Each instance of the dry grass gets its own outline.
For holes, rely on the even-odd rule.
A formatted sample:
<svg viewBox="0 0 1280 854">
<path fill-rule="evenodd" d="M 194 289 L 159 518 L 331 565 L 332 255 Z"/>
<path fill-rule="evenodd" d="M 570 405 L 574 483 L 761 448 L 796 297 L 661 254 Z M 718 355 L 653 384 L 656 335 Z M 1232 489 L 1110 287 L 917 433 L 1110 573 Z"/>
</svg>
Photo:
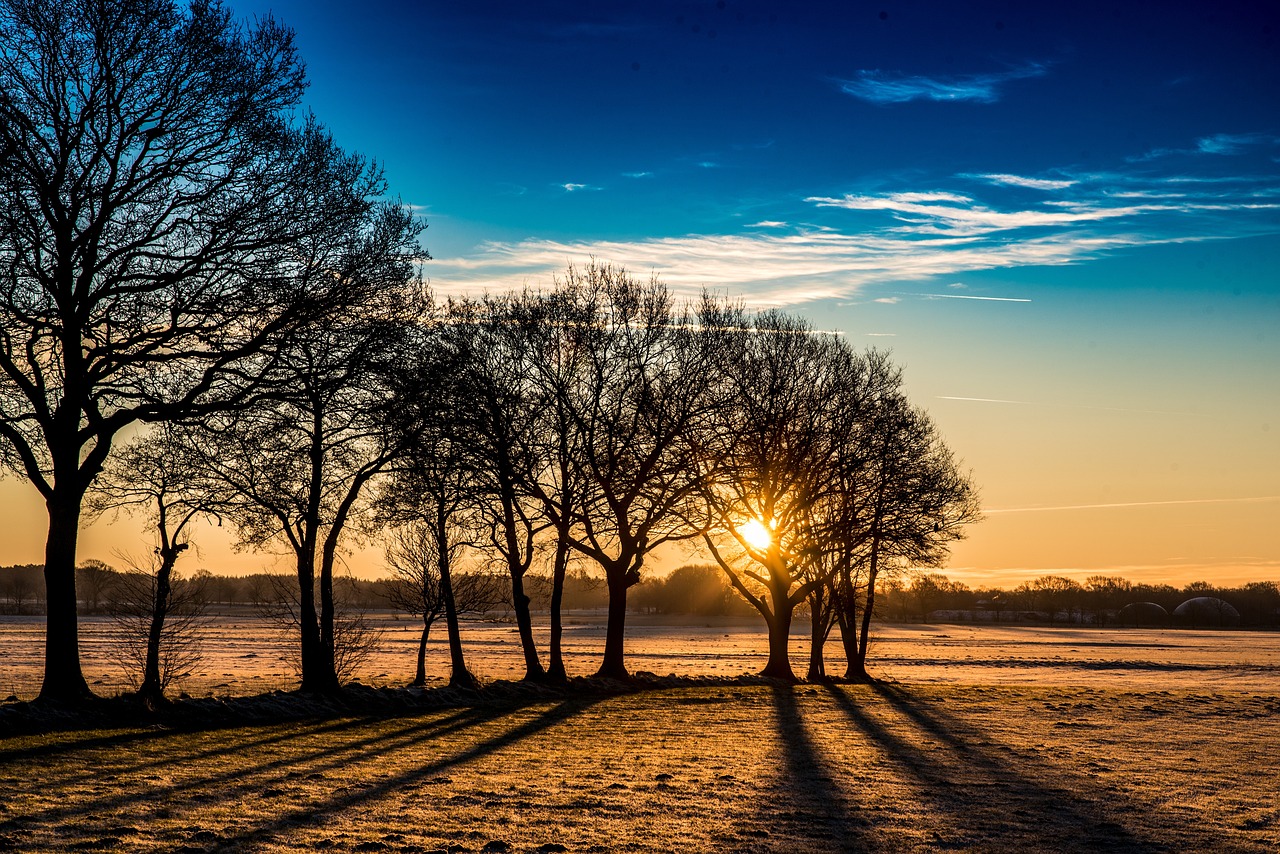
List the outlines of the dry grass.
<svg viewBox="0 0 1280 854">
<path fill-rule="evenodd" d="M 0 740 L 0 849 L 159 851 L 814 851 L 1275 851 L 1280 845 L 1280 713 L 1275 692 L 1128 691 L 1094 687 L 911 685 L 887 683 L 873 686 L 711 686 L 487 708 L 445 710 L 386 719 L 347 719 L 189 733 L 137 730 L 61 733 Z"/>
</svg>

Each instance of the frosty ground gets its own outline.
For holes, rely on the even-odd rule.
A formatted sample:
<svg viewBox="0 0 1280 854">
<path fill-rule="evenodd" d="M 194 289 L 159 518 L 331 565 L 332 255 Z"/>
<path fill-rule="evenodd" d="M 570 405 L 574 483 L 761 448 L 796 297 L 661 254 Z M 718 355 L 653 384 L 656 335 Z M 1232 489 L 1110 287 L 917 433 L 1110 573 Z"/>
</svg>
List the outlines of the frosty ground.
<svg viewBox="0 0 1280 854">
<path fill-rule="evenodd" d="M 621 694 L 594 692 L 484 702 L 465 707 L 178 731 L 145 726 L 0 737 L 0 850 L 242 851 L 996 851 L 1275 851 L 1280 845 L 1280 690 L 1280 637 L 1255 633 L 1120 631 L 957 626 L 887 627 L 878 648 L 880 684 L 868 685 L 705 684 Z M 763 645 L 753 627 L 703 624 L 636 627 L 634 667 L 720 678 L 754 669 Z M 471 627 L 477 671 L 506 678 L 515 640 L 495 627 Z M 289 679 L 265 646 L 207 676 L 241 689 L 255 668 Z M 585 672 L 597 628 L 585 620 L 573 634 L 577 672 Z M 3 675 L 26 693 L 9 662 L 12 624 L 0 632 Z M 388 671 L 378 660 L 366 682 Z"/>
</svg>

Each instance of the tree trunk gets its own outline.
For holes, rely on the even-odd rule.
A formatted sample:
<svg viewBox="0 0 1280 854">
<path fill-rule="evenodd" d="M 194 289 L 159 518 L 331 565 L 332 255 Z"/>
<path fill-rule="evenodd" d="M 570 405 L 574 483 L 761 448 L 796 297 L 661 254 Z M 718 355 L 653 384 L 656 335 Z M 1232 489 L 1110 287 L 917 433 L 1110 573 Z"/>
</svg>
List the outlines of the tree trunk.
<svg viewBox="0 0 1280 854">
<path fill-rule="evenodd" d="M 624 659 L 624 641 L 627 594 L 629 587 L 627 573 L 606 567 L 609 595 L 608 619 L 604 654 L 602 663 L 596 675 L 602 677 L 625 680 L 630 678 Z"/>
<path fill-rule="evenodd" d="M 850 681 L 861 680 L 864 674 L 860 673 L 858 668 L 860 640 L 856 590 L 848 573 L 841 572 L 837 617 L 840 627 L 842 644 L 846 659 L 845 679 Z"/>
<path fill-rule="evenodd" d="M 797 681 L 791 666 L 788 653 L 789 637 L 794 608 L 788 596 L 789 583 L 785 586 L 769 584 L 774 613 L 768 621 L 769 637 L 769 655 L 767 663 L 761 675 L 793 682 Z"/>
<path fill-rule="evenodd" d="M 159 661 L 164 624 L 167 615 L 172 587 L 171 579 L 174 566 L 181 550 L 187 548 L 184 544 L 175 549 L 161 549 L 161 564 L 157 572 L 152 614 L 148 634 L 143 679 L 137 695 L 152 709 L 164 700 Z"/>
<path fill-rule="evenodd" d="M 871 680 L 866 670 L 866 664 L 870 625 L 874 609 L 876 584 L 878 576 L 878 562 L 879 540 L 878 536 L 873 539 L 868 570 L 866 600 L 862 617 L 862 627 L 856 659 L 850 663 L 851 678 L 856 678 L 860 680 Z"/>
<path fill-rule="evenodd" d="M 78 645 L 78 622 L 75 565 L 80 506 L 79 496 L 69 496 L 55 487 L 55 493 L 47 502 L 50 521 L 47 541 L 44 574 L 46 586 L 47 617 L 44 677 L 39 699 L 49 701 L 79 701 L 93 696 L 82 673 Z"/>
<path fill-rule="evenodd" d="M 334 595 L 332 568 L 334 555 L 329 550 L 327 541 L 322 554 L 320 577 L 320 612 L 318 632 L 319 639 L 317 668 L 324 676 L 324 682 L 335 692 L 340 689 L 340 683 L 336 671 L 336 646 L 334 626 L 336 609 Z"/>
<path fill-rule="evenodd" d="M 441 539 L 438 543 L 438 569 L 440 576 L 441 591 L 444 600 L 446 623 L 450 651 L 451 665 L 450 686 L 470 688 L 477 688 L 477 681 L 467 668 L 464 657 L 460 633 L 459 618 L 453 591 L 449 558 L 448 542 Z M 442 522 L 437 530 L 442 531 L 446 530 Z"/>
<path fill-rule="evenodd" d="M 557 540 L 553 569 L 553 574 L 550 604 L 550 644 L 548 678 L 551 682 L 563 683 L 567 681 L 567 674 L 563 659 L 562 646 L 563 625 L 562 620 L 562 602 L 569 555 L 567 536 L 562 534 Z"/>
<path fill-rule="evenodd" d="M 811 619 L 811 642 L 808 667 L 806 679 L 812 682 L 826 681 L 824 654 L 826 635 L 826 626 L 829 615 L 824 587 L 820 586 L 813 589 L 809 596 Z"/>
<path fill-rule="evenodd" d="M 302 675 L 300 691 L 327 694 L 337 693 L 339 687 L 330 656 L 326 668 L 315 604 L 315 583 L 314 572 L 309 561 L 304 559 L 299 561 L 298 571 L 299 581 L 299 618 L 301 642 Z"/>
<path fill-rule="evenodd" d="M 524 681 L 545 681 L 546 673 L 540 660 L 533 636 L 530 608 L 530 598 L 525 594 L 523 584 L 523 572 L 514 567 L 510 567 L 512 584 L 513 604 L 526 667 Z"/>
<path fill-rule="evenodd" d="M 414 680 L 410 686 L 420 687 L 425 686 L 426 680 L 425 658 L 431 625 L 430 621 L 424 620 L 424 623 L 417 652 L 416 671 Z"/>
</svg>

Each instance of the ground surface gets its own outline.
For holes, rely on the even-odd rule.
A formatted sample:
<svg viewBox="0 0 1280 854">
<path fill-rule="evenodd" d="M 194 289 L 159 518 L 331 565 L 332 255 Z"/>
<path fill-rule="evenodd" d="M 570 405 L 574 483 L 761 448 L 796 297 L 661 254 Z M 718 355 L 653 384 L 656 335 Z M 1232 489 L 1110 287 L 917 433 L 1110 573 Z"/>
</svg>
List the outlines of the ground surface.
<svg viewBox="0 0 1280 854">
<path fill-rule="evenodd" d="M 1280 634 L 1267 632 L 1062 628 L 962 624 L 940 625 L 876 625 L 869 669 L 877 676 L 909 683 L 1085 685 L 1110 688 L 1274 690 L 1280 683 Z M 749 618 L 670 618 L 632 614 L 627 625 L 627 663 L 632 671 L 719 677 L 759 672 L 768 658 L 763 622 Z M 172 693 L 245 695 L 297 686 L 288 660 L 298 641 L 280 634 L 268 621 L 250 615 L 213 617 L 204 630 L 206 660 L 200 668 L 175 683 Z M 43 618 L 0 616 L 0 698 L 14 695 L 28 700 L 38 694 L 43 664 Z M 485 679 L 518 679 L 524 674 L 515 627 L 502 622 L 465 622 L 462 630 L 470 668 Z M 356 675 L 367 685 L 404 685 L 412 678 L 419 629 L 412 621 L 383 616 L 374 621 L 384 636 L 376 654 Z M 107 644 L 109 618 L 81 618 L 82 667 L 95 692 L 108 696 L 129 687 Z M 588 675 L 598 667 L 606 629 L 603 615 L 582 613 L 568 617 L 564 640 L 566 663 L 571 675 Z M 429 644 L 428 675 L 438 684 L 449 675 L 443 625 L 437 627 Z M 808 652 L 808 624 L 799 620 L 793 628 L 792 659 L 798 675 L 805 675 Z M 827 644 L 827 673 L 842 675 L 845 664 L 838 636 Z M 535 625 L 539 648 L 546 650 L 548 632 L 545 615 Z"/>
<path fill-rule="evenodd" d="M 1268 634 L 1050 630 L 995 627 L 927 626 L 887 628 L 878 646 L 880 684 L 849 686 L 709 684 L 628 694 L 513 698 L 460 708 L 180 732 L 150 727 L 0 737 L 0 850 L 41 851 L 639 851 L 803 852 L 808 851 L 1280 851 L 1280 681 L 1276 680 L 1280 638 Z M 679 627 L 635 626 L 633 668 L 714 675 L 756 669 L 763 650 L 755 628 L 699 624 Z M 240 646 L 188 681 L 196 689 L 227 672 L 218 693 L 288 677 L 267 638 L 223 628 Z M 508 676 L 515 644 L 506 627 L 471 627 L 473 666 L 486 675 Z M 584 622 L 573 635 L 572 669 L 583 673 L 591 664 L 597 628 Z M 407 640 L 390 640 L 384 662 L 402 668 Z M 0 633 L 0 655 L 24 648 L 10 625 Z M 15 685 L 27 684 L 7 655 L 0 668 Z"/>
<path fill-rule="evenodd" d="M 1275 851 L 1280 844 L 1280 755 L 1280 699 L 1275 694 L 887 684 L 872 686 L 714 686 L 433 712 L 385 719 L 344 719 L 186 733 L 132 729 L 0 739 L 0 848 L 29 851 L 624 851 Z"/>
</svg>

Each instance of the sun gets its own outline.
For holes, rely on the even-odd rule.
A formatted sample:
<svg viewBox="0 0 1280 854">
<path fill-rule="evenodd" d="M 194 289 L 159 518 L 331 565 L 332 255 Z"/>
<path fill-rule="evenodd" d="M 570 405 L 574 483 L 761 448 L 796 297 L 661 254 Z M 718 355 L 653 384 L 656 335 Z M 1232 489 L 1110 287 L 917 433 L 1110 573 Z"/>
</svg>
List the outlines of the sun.
<svg viewBox="0 0 1280 854">
<path fill-rule="evenodd" d="M 754 518 L 737 527 L 738 533 L 747 544 L 756 549 L 762 551 L 767 550 L 772 543 L 773 537 L 771 530 L 759 520 Z"/>
</svg>

